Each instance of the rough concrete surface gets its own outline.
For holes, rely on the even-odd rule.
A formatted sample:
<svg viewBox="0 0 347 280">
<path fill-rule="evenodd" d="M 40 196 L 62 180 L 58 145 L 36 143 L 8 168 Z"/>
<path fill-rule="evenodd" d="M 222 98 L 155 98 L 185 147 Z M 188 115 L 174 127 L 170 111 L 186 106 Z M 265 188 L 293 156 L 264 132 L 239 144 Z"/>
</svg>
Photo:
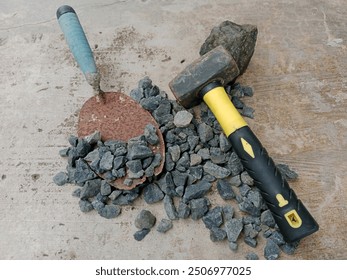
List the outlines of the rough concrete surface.
<svg viewBox="0 0 347 280">
<path fill-rule="evenodd" d="M 107 91 L 121 90 L 129 93 L 145 75 L 150 76 L 154 83 L 169 93 L 168 83 L 183 68 L 198 57 L 200 47 L 213 28 L 226 19 L 241 24 L 252 24 L 258 26 L 258 38 L 255 52 L 246 72 L 238 80 L 243 84 L 253 87 L 255 96 L 242 100 L 255 109 L 255 118 L 247 121 L 276 162 L 289 164 L 299 175 L 299 179 L 290 184 L 320 225 L 320 231 L 302 241 L 294 255 L 281 254 L 281 259 L 347 259 L 347 217 L 345 185 L 347 181 L 347 18 L 347 7 L 344 0 L 243 1 L 239 0 L 191 1 L 165 0 L 159 1 L 70 0 L 68 4 L 75 8 L 89 39 L 102 75 L 101 87 Z M 56 9 L 67 1 L 15 0 L 1 2 L 0 7 L 0 149 L 0 259 L 244 259 L 248 253 L 255 252 L 263 259 L 264 239 L 260 239 L 256 248 L 252 248 L 240 240 L 237 252 L 231 252 L 227 242 L 212 242 L 203 222 L 189 219 L 173 221 L 173 228 L 165 234 L 153 230 L 141 241 L 136 241 L 133 236 L 137 230 L 134 224 L 135 218 L 142 209 L 149 209 L 159 221 L 166 216 L 162 203 L 147 205 L 141 198 L 134 205 L 123 208 L 120 216 L 114 219 L 104 219 L 95 212 L 83 213 L 79 210 L 78 200 L 71 195 L 75 187 L 71 185 L 58 186 L 53 183 L 53 176 L 66 166 L 66 161 L 58 156 L 58 151 L 67 145 L 68 136 L 76 133 L 77 116 L 82 105 L 92 94 L 92 90 L 77 67 L 68 49 L 55 17 Z M 227 203 L 213 199 L 211 205 Z"/>
</svg>

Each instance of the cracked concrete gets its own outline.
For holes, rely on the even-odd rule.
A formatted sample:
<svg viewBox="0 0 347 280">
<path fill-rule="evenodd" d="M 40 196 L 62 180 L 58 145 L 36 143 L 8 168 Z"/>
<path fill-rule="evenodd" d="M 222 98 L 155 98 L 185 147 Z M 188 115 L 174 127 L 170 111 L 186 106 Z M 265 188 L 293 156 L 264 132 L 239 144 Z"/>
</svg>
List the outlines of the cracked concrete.
<svg viewBox="0 0 347 280">
<path fill-rule="evenodd" d="M 212 28 L 227 19 L 240 24 L 253 24 L 258 26 L 259 33 L 255 53 L 247 70 L 238 81 L 254 88 L 255 96 L 244 101 L 255 109 L 255 120 L 246 120 L 277 163 L 288 163 L 299 175 L 299 179 L 290 184 L 320 224 L 320 231 L 302 241 L 296 253 L 291 256 L 282 254 L 281 259 L 347 259 L 347 218 L 345 183 L 347 179 L 346 171 L 347 145 L 347 59 L 347 6 L 340 0 L 262 1 L 215 0 L 191 1 L 172 0 L 160 1 L 143 0 L 131 1 L 92 0 L 80 1 L 72 0 L 68 3 L 75 8 L 84 27 L 96 57 L 96 61 L 102 75 L 101 87 L 106 91 L 120 90 L 129 93 L 145 75 L 150 76 L 156 85 L 169 93 L 168 82 L 186 65 L 197 58 L 200 47 Z M 125 207 L 117 219 L 105 220 L 94 212 L 86 214 L 80 212 L 77 199 L 71 196 L 74 186 L 56 187 L 51 178 L 65 168 L 66 162 L 58 156 L 58 151 L 67 145 L 68 135 L 75 134 L 78 114 L 82 105 L 93 93 L 71 56 L 55 18 L 56 9 L 65 2 L 57 0 L 48 1 L 36 0 L 32 1 L 16 0 L 2 3 L 0 15 L 0 53 L 2 64 L 0 71 L 0 259 L 243 259 L 248 252 L 256 252 L 263 259 L 264 239 L 260 239 L 257 248 L 253 249 L 240 240 L 237 253 L 230 251 L 226 242 L 212 243 L 202 221 L 183 220 L 175 221 L 172 229 L 164 235 L 153 231 L 140 243 L 133 239 L 135 216 L 143 209 L 149 209 L 159 220 L 165 217 L 162 203 L 147 206 L 141 198 L 133 206 Z M 225 204 L 212 192 L 211 198 L 212 204 Z"/>
</svg>

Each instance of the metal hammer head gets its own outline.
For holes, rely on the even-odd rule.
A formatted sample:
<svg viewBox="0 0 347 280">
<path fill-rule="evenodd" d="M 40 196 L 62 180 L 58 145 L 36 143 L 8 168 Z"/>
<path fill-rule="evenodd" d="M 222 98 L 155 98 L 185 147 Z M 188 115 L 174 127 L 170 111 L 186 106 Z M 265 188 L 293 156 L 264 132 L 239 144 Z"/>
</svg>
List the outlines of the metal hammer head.
<svg viewBox="0 0 347 280">
<path fill-rule="evenodd" d="M 234 59 L 222 46 L 218 46 L 201 57 L 188 66 L 169 83 L 169 86 L 177 100 L 179 104 L 186 108 L 190 108 L 200 103 L 201 99 L 199 93 L 205 86 L 212 82 L 217 81 L 224 85 L 231 81 L 239 75 L 239 69 Z"/>
</svg>

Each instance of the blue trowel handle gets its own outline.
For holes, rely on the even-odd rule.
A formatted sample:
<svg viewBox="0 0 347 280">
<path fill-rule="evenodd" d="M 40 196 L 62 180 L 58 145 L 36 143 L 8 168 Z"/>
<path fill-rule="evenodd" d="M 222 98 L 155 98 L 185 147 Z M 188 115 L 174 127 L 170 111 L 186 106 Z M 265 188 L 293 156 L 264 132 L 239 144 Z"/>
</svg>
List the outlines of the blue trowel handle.
<svg viewBox="0 0 347 280">
<path fill-rule="evenodd" d="M 93 89 L 100 90 L 100 76 L 97 69 L 94 59 L 93 54 L 85 34 L 76 13 L 72 7 L 66 5 L 60 6 L 57 11 L 57 18 L 60 26 L 70 49 L 80 68 L 85 76 L 88 83 L 93 86 Z"/>
</svg>

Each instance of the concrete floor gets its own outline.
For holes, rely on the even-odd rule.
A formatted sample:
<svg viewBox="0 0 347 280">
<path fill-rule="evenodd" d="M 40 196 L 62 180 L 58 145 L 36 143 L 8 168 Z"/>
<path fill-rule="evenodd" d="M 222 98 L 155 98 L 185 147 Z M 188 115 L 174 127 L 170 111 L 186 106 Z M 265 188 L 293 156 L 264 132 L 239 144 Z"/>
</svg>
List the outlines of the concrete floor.
<svg viewBox="0 0 347 280">
<path fill-rule="evenodd" d="M 252 86 L 255 92 L 255 96 L 244 101 L 255 109 L 255 120 L 247 120 L 276 162 L 288 164 L 301 175 L 291 186 L 320 224 L 319 232 L 303 240 L 294 256 L 281 255 L 281 259 L 347 259 L 347 218 L 345 183 L 347 179 L 347 19 L 347 6 L 344 0 L 243 1 L 239 0 L 189 1 L 168 0 L 156 1 L 72 0 L 67 3 L 75 8 L 86 31 L 102 74 L 102 88 L 107 91 L 122 90 L 128 93 L 143 76 L 149 75 L 158 86 L 169 93 L 168 82 L 186 65 L 197 58 L 200 46 L 214 26 L 227 19 L 240 24 L 256 24 L 259 31 L 256 49 L 248 69 L 239 80 L 242 84 Z M 80 212 L 77 199 L 71 196 L 74 186 L 57 187 L 51 180 L 54 175 L 65 168 L 67 162 L 58 156 L 58 151 L 67 145 L 68 135 L 76 133 L 76 123 L 79 109 L 92 92 L 73 60 L 55 18 L 56 9 L 67 1 L 20 0 L 4 1 L 0 4 L 0 54 L 1 58 L 0 79 L 0 259 L 244 259 L 246 252 L 257 252 L 262 258 L 263 238 L 256 250 L 241 242 L 237 254 L 230 251 L 226 242 L 212 243 L 207 230 L 201 221 L 185 220 L 175 221 L 173 229 L 163 235 L 154 230 L 140 243 L 133 239 L 135 215 L 143 208 L 149 209 L 161 220 L 165 215 L 162 204 L 147 206 L 141 198 L 131 207 L 124 207 L 122 215 L 114 220 L 103 219 L 95 212 L 84 214 Z M 213 203 L 220 203 L 215 192 L 210 196 Z"/>
</svg>

